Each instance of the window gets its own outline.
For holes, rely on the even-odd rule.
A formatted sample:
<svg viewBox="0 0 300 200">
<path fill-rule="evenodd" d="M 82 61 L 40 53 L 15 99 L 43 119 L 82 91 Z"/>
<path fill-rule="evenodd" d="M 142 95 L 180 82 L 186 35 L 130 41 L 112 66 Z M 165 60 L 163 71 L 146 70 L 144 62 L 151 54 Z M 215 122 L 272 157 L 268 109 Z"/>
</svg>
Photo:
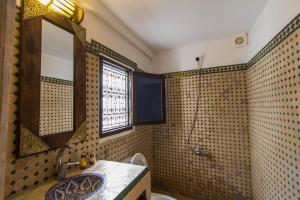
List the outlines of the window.
<svg viewBox="0 0 300 200">
<path fill-rule="evenodd" d="M 102 116 L 100 121 L 101 133 L 101 137 L 112 135 L 132 128 L 131 122 L 130 109 L 131 105 L 130 100 L 130 78 L 131 74 L 130 70 L 117 63 L 105 58 L 101 58 L 100 61 L 100 96 L 101 94 L 100 104 L 102 109 L 100 109 L 100 116 Z"/>
<path fill-rule="evenodd" d="M 99 103 L 100 108 L 99 119 L 99 123 L 100 127 L 99 130 L 101 138 L 132 129 L 133 124 L 135 126 L 157 124 L 162 124 L 166 122 L 165 99 L 165 76 L 163 75 L 152 74 L 141 72 L 134 72 L 120 64 L 104 57 L 100 56 L 99 81 L 100 96 Z"/>
<path fill-rule="evenodd" d="M 133 102 L 134 100 L 133 109 L 133 125 L 143 125 L 158 124 L 162 124 L 166 122 L 165 98 L 165 76 L 163 75 L 152 74 L 140 72 L 135 72 L 133 75 Z"/>
</svg>

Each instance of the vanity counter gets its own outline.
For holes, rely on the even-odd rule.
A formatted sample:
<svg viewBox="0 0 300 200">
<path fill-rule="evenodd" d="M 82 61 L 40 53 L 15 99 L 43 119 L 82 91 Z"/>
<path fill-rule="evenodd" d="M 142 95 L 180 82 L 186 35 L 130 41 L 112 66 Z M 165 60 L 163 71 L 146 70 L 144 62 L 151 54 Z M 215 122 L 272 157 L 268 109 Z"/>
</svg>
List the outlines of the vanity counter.
<svg viewBox="0 0 300 200">
<path fill-rule="evenodd" d="M 98 173 L 104 175 L 106 179 L 106 182 L 101 190 L 87 199 L 88 200 L 114 200 L 131 199 L 127 197 L 130 196 L 137 198 L 142 192 L 147 190 L 147 193 L 149 193 L 150 188 L 150 173 L 147 167 L 134 165 L 125 163 L 116 162 L 99 160 L 96 164 L 87 169 L 82 171 L 78 170 L 71 171 L 67 177 L 83 173 Z M 41 200 L 45 199 L 45 193 L 58 181 L 52 179 L 37 187 L 28 190 L 15 196 L 10 197 L 9 200 L 28 200 L 30 199 Z"/>
</svg>

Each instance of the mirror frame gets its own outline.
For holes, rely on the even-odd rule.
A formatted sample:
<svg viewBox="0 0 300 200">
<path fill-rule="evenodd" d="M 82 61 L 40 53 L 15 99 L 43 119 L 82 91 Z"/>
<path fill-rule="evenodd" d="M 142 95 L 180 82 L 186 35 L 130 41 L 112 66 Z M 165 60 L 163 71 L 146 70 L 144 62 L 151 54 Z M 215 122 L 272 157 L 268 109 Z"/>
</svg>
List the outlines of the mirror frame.
<svg viewBox="0 0 300 200">
<path fill-rule="evenodd" d="M 72 25 L 72 23 L 66 18 L 55 13 L 49 13 L 44 15 L 22 20 L 21 27 L 21 46 L 19 84 L 19 97 L 18 130 L 19 134 L 18 145 L 18 157 L 24 157 L 24 155 L 20 155 L 20 148 L 21 142 L 20 140 L 22 128 L 23 128 L 39 137 L 43 142 L 49 146 L 48 150 L 60 147 L 65 146 L 73 135 L 86 120 L 86 69 L 85 67 L 86 63 L 85 44 L 80 39 Z M 40 111 L 40 93 L 41 61 L 42 29 L 42 20 L 45 20 L 73 34 L 74 41 L 73 45 L 74 51 L 73 63 L 74 67 L 74 82 L 73 105 L 73 131 L 42 136 L 39 135 Z"/>
</svg>

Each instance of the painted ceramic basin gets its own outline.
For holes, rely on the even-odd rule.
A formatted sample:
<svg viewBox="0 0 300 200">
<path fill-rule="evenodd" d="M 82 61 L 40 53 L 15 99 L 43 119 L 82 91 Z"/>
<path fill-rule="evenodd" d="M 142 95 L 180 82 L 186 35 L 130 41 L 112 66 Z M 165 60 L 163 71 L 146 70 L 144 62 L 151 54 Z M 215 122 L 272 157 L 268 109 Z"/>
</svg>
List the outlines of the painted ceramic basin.
<svg viewBox="0 0 300 200">
<path fill-rule="evenodd" d="M 105 178 L 103 175 L 94 173 L 85 173 L 87 174 L 76 175 L 59 182 L 50 188 L 47 192 L 45 196 L 45 200 L 84 200 L 90 197 L 97 192 L 102 188 L 105 182 Z"/>
</svg>

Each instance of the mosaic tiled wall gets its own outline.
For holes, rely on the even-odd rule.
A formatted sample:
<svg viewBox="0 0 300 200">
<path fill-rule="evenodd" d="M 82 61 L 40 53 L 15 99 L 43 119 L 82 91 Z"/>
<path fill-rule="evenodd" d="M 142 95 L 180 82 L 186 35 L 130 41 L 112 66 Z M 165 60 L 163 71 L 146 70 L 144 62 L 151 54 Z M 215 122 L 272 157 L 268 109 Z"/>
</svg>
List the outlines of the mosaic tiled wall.
<svg viewBox="0 0 300 200">
<path fill-rule="evenodd" d="M 120 161 L 136 152 L 140 152 L 146 155 L 151 167 L 154 167 L 154 183 L 161 188 L 177 192 L 196 199 L 215 200 L 243 200 L 247 199 L 262 200 L 298 200 L 300 196 L 300 160 L 300 134 L 299 105 L 300 97 L 299 93 L 300 83 L 300 30 L 295 31 L 291 36 L 287 33 L 300 25 L 300 18 L 284 30 L 282 35 L 274 40 L 248 63 L 252 67 L 246 71 L 247 65 L 232 66 L 206 70 L 200 78 L 195 71 L 182 73 L 168 74 L 166 82 L 167 104 L 167 121 L 165 125 L 137 127 L 132 133 L 106 141 L 99 141 L 98 132 L 98 89 L 98 58 L 92 54 L 87 53 L 87 141 L 79 144 L 71 151 L 66 152 L 65 160 L 77 159 L 82 151 L 95 151 L 99 158 Z M 10 195 L 41 183 L 53 176 L 55 151 L 50 151 L 19 160 L 15 159 L 16 147 L 17 85 L 19 48 L 19 22 L 17 28 L 15 43 L 15 64 L 13 71 L 14 82 L 11 83 L 10 126 L 10 133 L 7 144 L 8 152 L 8 158 L 6 178 L 6 196 Z M 196 105 L 197 93 L 200 88 L 201 95 L 199 101 L 199 116 L 191 140 L 192 145 L 204 145 L 212 154 L 208 157 L 203 157 L 193 154 L 188 150 L 186 145 L 192 122 Z M 155 150 L 153 159 L 153 146 Z"/>
<path fill-rule="evenodd" d="M 94 151 L 99 159 L 103 159 L 121 161 L 137 152 L 143 153 L 146 157 L 150 165 L 150 170 L 153 165 L 153 126 L 145 126 L 137 127 L 131 132 L 122 136 L 110 139 L 111 140 L 99 140 L 98 123 L 99 103 L 98 92 L 99 94 L 98 71 L 98 57 L 91 54 L 87 53 L 87 68 L 86 72 L 87 84 L 87 140 L 76 145 L 74 149 L 65 151 L 64 161 L 79 159 L 81 153 Z M 16 160 L 16 140 L 17 99 L 18 89 L 17 87 L 19 63 L 19 28 L 20 26 L 18 16 L 17 18 L 17 28 L 15 42 L 15 64 L 13 68 L 13 81 L 11 84 L 11 102 L 10 106 L 11 114 L 9 117 L 10 123 L 9 127 L 10 133 L 8 137 L 7 146 L 6 186 L 5 191 L 5 196 L 9 196 L 17 192 L 21 192 L 35 185 L 38 185 L 52 177 L 54 170 L 56 151 L 50 151 L 25 158 Z"/>
<path fill-rule="evenodd" d="M 194 144 L 204 145 L 212 154 L 211 158 L 200 157 L 187 153 L 186 142 L 191 125 L 195 106 L 197 87 L 197 71 L 183 72 L 167 74 L 168 124 L 155 127 L 155 182 L 159 187 L 178 192 L 197 199 L 229 200 L 234 199 L 277 200 L 300 200 L 300 94 L 300 13 L 246 65 L 246 71 L 237 73 L 243 73 L 237 76 L 244 76 L 239 82 L 233 81 L 230 77 L 232 73 L 215 75 L 208 75 L 213 81 L 206 80 L 201 87 L 200 110 L 198 119 L 192 140 Z M 239 88 L 246 83 L 247 95 L 238 95 Z M 207 70 L 213 73 L 223 72 L 227 70 L 223 67 L 215 70 Z M 239 101 L 248 104 L 248 108 L 242 107 Z M 249 151 L 251 162 L 251 175 L 250 171 Z M 226 87 L 235 89 L 227 91 Z M 244 120 L 248 113 L 248 121 Z M 223 77 L 220 81 L 218 77 Z M 227 112 L 231 110 L 231 115 Z M 246 127 L 248 123 L 248 133 Z M 210 73 L 203 70 L 204 73 Z"/>
<path fill-rule="evenodd" d="M 227 67 L 228 72 L 214 73 L 213 69 L 200 76 L 193 72 L 180 74 L 173 76 L 169 74 L 166 80 L 167 122 L 165 125 L 159 125 L 155 127 L 155 136 L 154 140 L 155 146 L 154 155 L 155 159 L 154 180 L 156 186 L 185 195 L 195 199 L 210 200 L 252 199 L 251 183 L 250 148 L 248 130 L 246 69 L 245 71 L 242 64 L 237 72 L 235 67 Z M 192 153 L 187 147 L 187 141 L 191 128 L 196 107 L 197 97 L 198 91 L 200 91 L 199 110 L 196 124 L 191 139 L 191 145 L 203 145 L 211 152 L 211 157 L 203 157 Z"/>
<path fill-rule="evenodd" d="M 40 92 L 41 90 L 40 105 L 40 129 L 39 133 L 42 137 L 42 135 L 48 135 L 52 134 L 68 132 L 73 130 L 73 98 L 74 94 L 73 93 L 74 87 L 72 81 L 59 81 L 56 79 L 45 77 L 41 80 L 41 87 Z"/>
<path fill-rule="evenodd" d="M 254 63 L 247 72 L 249 108 L 249 129 L 251 145 L 251 153 L 253 192 L 254 200 L 300 200 L 300 100 L 300 29 L 288 36 L 288 34 L 295 26 L 292 28 L 287 27 L 283 32 L 288 37 L 282 41 L 278 40 L 275 43 L 281 42 L 269 52 Z M 298 20 L 298 26 L 300 23 L 300 16 Z"/>
</svg>

